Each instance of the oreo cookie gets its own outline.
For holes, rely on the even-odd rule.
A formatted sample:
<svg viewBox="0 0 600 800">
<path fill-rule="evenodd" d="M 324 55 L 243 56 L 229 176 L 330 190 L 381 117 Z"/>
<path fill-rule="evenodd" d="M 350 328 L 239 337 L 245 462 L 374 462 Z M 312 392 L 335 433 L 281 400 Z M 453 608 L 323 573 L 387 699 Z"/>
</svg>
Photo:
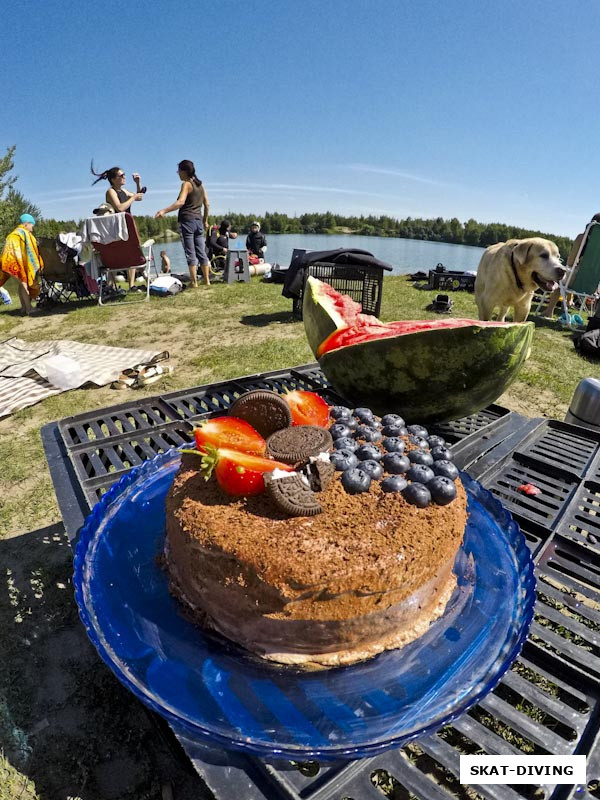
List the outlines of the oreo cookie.
<svg viewBox="0 0 600 800">
<path fill-rule="evenodd" d="M 333 438 L 327 429 L 317 426 L 310 426 L 300 425 L 276 431 L 267 440 L 267 452 L 276 460 L 289 464 L 296 464 L 320 453 L 329 451 L 333 446 Z"/>
<path fill-rule="evenodd" d="M 331 462 L 319 459 L 312 460 L 301 469 L 301 473 L 307 478 L 311 489 L 315 492 L 320 492 L 325 490 L 333 478 L 336 470 Z"/>
<path fill-rule="evenodd" d="M 290 408 L 282 396 L 269 390 L 252 390 L 242 395 L 233 402 L 228 410 L 228 415 L 243 419 L 250 424 L 265 438 L 277 431 L 291 426 L 292 420 Z"/>
<path fill-rule="evenodd" d="M 265 473 L 264 478 L 267 493 L 281 510 L 289 516 L 313 516 L 322 512 L 322 508 L 315 494 L 310 488 L 301 474 L 294 472 L 286 474 L 282 477 L 274 478 L 272 473 Z"/>
</svg>

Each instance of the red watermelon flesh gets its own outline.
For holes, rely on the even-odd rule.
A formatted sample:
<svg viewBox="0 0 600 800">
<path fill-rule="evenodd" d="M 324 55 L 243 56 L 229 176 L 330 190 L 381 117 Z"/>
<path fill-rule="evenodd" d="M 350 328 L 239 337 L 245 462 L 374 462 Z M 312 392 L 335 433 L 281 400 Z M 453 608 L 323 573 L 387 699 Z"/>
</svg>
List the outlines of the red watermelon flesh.
<svg viewBox="0 0 600 800">
<path fill-rule="evenodd" d="M 483 327 L 506 326 L 506 323 L 492 321 L 486 322 L 469 319 L 412 320 L 383 323 L 376 318 L 368 315 L 356 314 L 355 320 L 345 327 L 340 328 L 327 337 L 320 345 L 317 352 L 318 357 L 345 346 L 358 344 L 372 340 L 416 333 L 429 330 L 440 330 L 474 326 Z M 338 293 L 332 290 L 335 295 L 342 297 Z M 345 296 L 343 299 L 353 302 Z"/>
</svg>

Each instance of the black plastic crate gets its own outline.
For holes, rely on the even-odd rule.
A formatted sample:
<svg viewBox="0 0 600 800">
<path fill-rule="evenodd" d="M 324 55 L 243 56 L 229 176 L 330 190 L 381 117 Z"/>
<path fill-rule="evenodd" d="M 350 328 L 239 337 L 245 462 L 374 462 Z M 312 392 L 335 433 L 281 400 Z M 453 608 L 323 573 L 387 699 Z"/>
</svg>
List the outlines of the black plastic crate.
<svg viewBox="0 0 600 800">
<path fill-rule="evenodd" d="M 363 313 L 378 317 L 381 309 L 383 282 L 383 267 L 363 266 L 317 262 L 305 268 L 303 282 L 300 296 L 293 299 L 293 316 L 302 320 L 302 309 L 304 293 L 307 279 L 311 276 L 329 284 L 341 293 L 349 296 L 354 300 L 361 304 Z"/>
<path fill-rule="evenodd" d="M 537 560 L 536 570 L 537 586 L 537 602 L 529 639 L 539 647 L 558 656 L 572 668 L 600 680 L 600 553 L 557 535 L 545 548 Z"/>
<path fill-rule="evenodd" d="M 506 408 L 492 404 L 479 412 L 468 416 L 463 417 L 457 420 L 430 426 L 430 431 L 445 438 L 448 444 L 454 444 L 464 439 L 470 435 L 477 433 L 498 419 L 510 414 L 511 412 Z"/>
<path fill-rule="evenodd" d="M 342 399 L 333 391 L 316 363 L 268 373 L 263 373 L 209 385 L 200 386 L 163 395 L 161 400 L 173 408 L 181 418 L 192 419 L 226 413 L 230 405 L 242 394 L 250 390 L 265 389 L 282 394 L 287 391 L 300 390 L 319 392 L 331 404 L 342 404 Z"/>
<path fill-rule="evenodd" d="M 73 447 L 78 445 L 92 443 L 123 434 L 134 433 L 177 421 L 181 418 L 172 408 L 159 397 L 143 398 L 106 409 L 95 410 L 61 420 L 58 424 L 62 436 L 67 447 Z"/>
<path fill-rule="evenodd" d="M 599 552 L 600 552 L 600 484 L 596 481 L 584 481 L 581 485 L 556 529 L 557 532 Z"/>
<path fill-rule="evenodd" d="M 193 441 L 193 425 L 185 421 L 180 421 L 137 433 L 132 433 L 97 441 L 84 446 L 74 447 L 69 451 L 69 455 L 82 488 L 90 505 L 93 506 L 110 487 L 131 469 L 159 454 Z"/>
<path fill-rule="evenodd" d="M 540 527 L 546 530 L 548 535 L 554 530 L 561 514 L 573 497 L 578 487 L 578 481 L 566 475 L 561 479 L 555 475 L 550 475 L 547 470 L 542 469 L 532 460 L 512 458 L 486 482 L 486 486 L 518 520 L 526 528 L 534 522 L 536 529 Z M 531 484 L 541 490 L 540 494 L 530 495 L 519 488 L 527 484 Z"/>
<path fill-rule="evenodd" d="M 515 451 L 515 457 L 523 456 L 545 465 L 551 474 L 559 473 L 581 479 L 597 459 L 600 451 L 600 433 L 556 420 L 547 420 L 545 424 L 531 434 Z"/>
</svg>

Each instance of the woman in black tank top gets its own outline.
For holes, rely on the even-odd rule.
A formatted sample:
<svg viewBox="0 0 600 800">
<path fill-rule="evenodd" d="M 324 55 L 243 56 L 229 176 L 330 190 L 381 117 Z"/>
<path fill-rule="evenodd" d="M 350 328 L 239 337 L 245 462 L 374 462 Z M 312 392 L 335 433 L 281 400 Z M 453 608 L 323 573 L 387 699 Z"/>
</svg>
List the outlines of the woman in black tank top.
<svg viewBox="0 0 600 800">
<path fill-rule="evenodd" d="M 177 201 L 155 213 L 155 217 L 159 218 L 170 212 L 178 210 L 178 217 L 179 229 L 190 274 L 192 288 L 197 288 L 197 268 L 200 264 L 205 285 L 210 285 L 210 265 L 205 246 L 205 228 L 208 222 L 209 204 L 208 198 L 202 183 L 196 175 L 193 162 L 185 159 L 178 164 L 178 174 L 182 182 Z"/>
</svg>

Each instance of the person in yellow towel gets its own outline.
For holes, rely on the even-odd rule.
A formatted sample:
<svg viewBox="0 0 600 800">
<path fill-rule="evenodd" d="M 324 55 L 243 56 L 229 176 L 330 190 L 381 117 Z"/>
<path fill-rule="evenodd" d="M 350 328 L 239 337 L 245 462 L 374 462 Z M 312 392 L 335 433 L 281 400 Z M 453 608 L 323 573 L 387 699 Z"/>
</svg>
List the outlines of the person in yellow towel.
<svg viewBox="0 0 600 800">
<path fill-rule="evenodd" d="M 7 236 L 0 260 L 0 288 L 12 277 L 18 281 L 18 291 L 21 304 L 22 314 L 29 316 L 32 312 L 31 301 L 38 297 L 40 290 L 37 274 L 43 269 L 43 261 L 40 255 L 36 239 L 33 233 L 33 229 L 36 221 L 31 214 L 25 213 L 20 217 L 18 226 Z"/>
</svg>

